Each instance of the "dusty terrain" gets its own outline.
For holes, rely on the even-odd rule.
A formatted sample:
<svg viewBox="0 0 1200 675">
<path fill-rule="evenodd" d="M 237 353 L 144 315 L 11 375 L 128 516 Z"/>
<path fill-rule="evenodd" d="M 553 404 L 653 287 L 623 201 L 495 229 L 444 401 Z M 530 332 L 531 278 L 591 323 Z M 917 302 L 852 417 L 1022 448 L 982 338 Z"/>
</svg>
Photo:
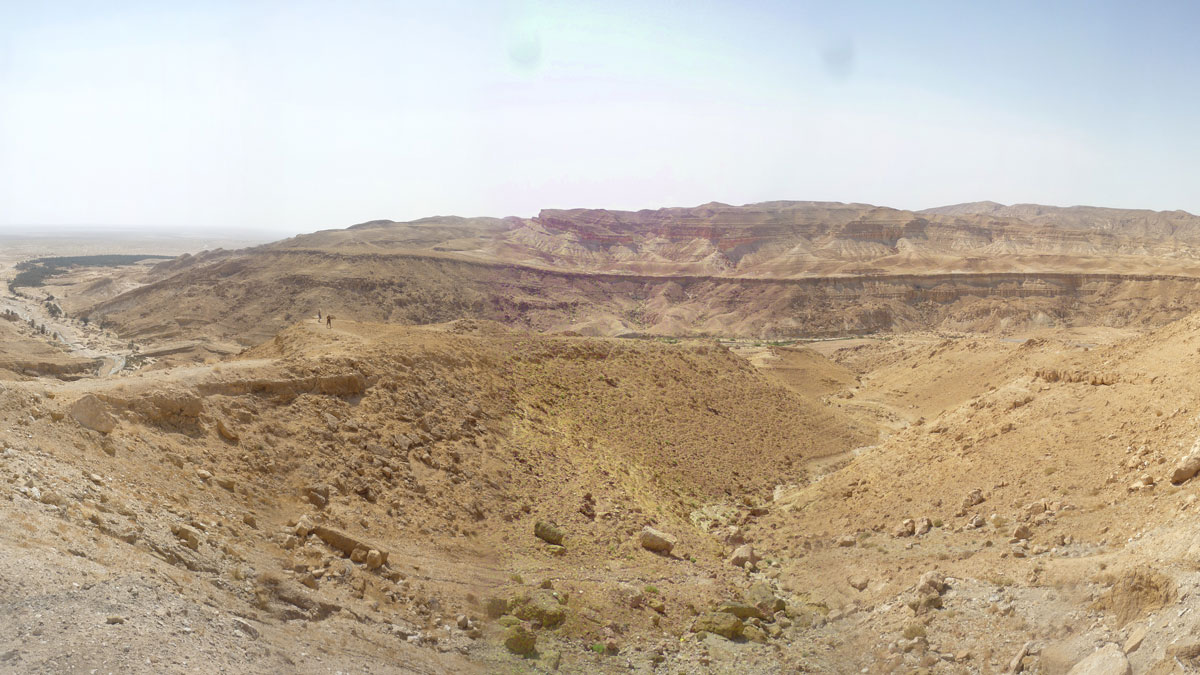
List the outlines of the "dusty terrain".
<svg viewBox="0 0 1200 675">
<path fill-rule="evenodd" d="M 0 603 L 0 672 L 1006 672 L 1066 673 L 1089 659 L 1115 668 L 1074 672 L 1191 672 L 1200 666 L 1200 550 L 1195 546 L 1200 326 L 1189 214 L 973 204 L 913 213 L 853 205 L 774 204 L 645 212 L 551 211 L 532 219 L 440 219 L 412 224 L 376 222 L 238 251 L 216 251 L 115 267 L 76 267 L 3 298 L 17 319 L 0 322 Z M 934 257 L 896 259 L 888 274 L 847 271 L 854 259 L 890 266 L 880 246 Z M 579 246 L 553 254 L 533 230 Z M 804 237 L 821 256 L 780 256 Z M 717 271 L 701 238 L 735 264 Z M 971 273 L 951 261 L 986 257 Z"/>
</svg>

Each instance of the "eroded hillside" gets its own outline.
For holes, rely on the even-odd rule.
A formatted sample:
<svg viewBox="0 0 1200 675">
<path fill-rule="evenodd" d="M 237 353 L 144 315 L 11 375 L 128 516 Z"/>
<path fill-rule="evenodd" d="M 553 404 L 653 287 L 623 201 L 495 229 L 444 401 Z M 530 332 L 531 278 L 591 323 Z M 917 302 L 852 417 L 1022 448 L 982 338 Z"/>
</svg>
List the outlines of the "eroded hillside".
<svg viewBox="0 0 1200 675">
<path fill-rule="evenodd" d="M 1084 208 L 1010 207 L 997 211 L 966 205 L 917 213 L 856 204 L 775 202 L 735 207 L 719 204 L 633 213 L 603 210 L 544 211 L 536 219 L 433 218 L 407 223 L 382 221 L 300 236 L 255 249 L 190 257 L 159 265 L 136 286 L 115 294 L 99 287 L 77 288 L 71 309 L 135 339 L 161 344 L 199 335 L 224 343 L 257 344 L 292 322 L 323 312 L 356 320 L 419 324 L 473 317 L 536 330 L 606 336 L 631 334 L 775 338 L 847 336 L 923 329 L 1014 332 L 1042 326 L 1158 326 L 1197 310 L 1195 284 L 1200 275 L 1197 218 L 1188 214 Z"/>
<path fill-rule="evenodd" d="M 361 665 L 372 670 L 438 672 L 511 667 L 626 670 L 626 659 L 645 670 L 660 662 L 679 672 L 693 672 L 700 655 L 677 644 L 697 618 L 693 609 L 740 597 L 750 584 L 729 562 L 725 532 L 697 527 L 757 517 L 779 483 L 803 481 L 805 461 L 842 452 L 874 439 L 874 428 L 774 382 L 722 347 L 537 336 L 464 321 L 436 329 L 305 322 L 238 358 L 210 366 L 184 366 L 113 379 L 11 383 L 3 390 L 3 497 L 5 550 L 0 572 L 7 589 L 0 644 L 7 665 L 25 672 L 114 668 L 174 673 L 202 660 L 240 669 L 324 672 L 327 664 Z M 524 662 L 505 650 L 506 632 L 535 633 L 540 657 Z M 648 525 L 669 532 L 674 548 L 667 556 L 645 550 L 636 537 Z M 566 533 L 560 548 L 533 535 L 541 520 Z M 746 648 L 745 663 L 769 664 L 771 654 Z M 179 648 L 166 656 L 156 647 L 168 634 Z"/>
</svg>

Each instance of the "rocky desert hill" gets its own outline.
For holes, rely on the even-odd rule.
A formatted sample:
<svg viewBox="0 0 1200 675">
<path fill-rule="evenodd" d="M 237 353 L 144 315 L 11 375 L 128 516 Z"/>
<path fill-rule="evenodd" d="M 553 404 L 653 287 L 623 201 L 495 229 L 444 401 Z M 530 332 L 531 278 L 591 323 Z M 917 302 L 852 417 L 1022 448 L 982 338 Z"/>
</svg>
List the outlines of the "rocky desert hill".
<svg viewBox="0 0 1200 675">
<path fill-rule="evenodd" d="M 1190 214 L 972 204 L 912 213 L 862 205 L 781 202 L 626 213 L 594 210 L 544 211 L 537 219 L 435 218 L 411 223 L 371 222 L 252 248 L 103 267 L 71 264 L 2 298 L 13 319 L 0 321 L 0 573 L 0 672 L 247 672 L 1188 673 L 1200 668 L 1200 550 L 1195 543 L 1200 462 L 1200 315 Z"/>
<path fill-rule="evenodd" d="M 1184 213 L 1085 208 L 963 206 L 914 212 L 857 204 L 806 202 L 773 202 L 736 207 L 717 204 L 651 211 L 545 210 L 537 218 L 432 218 L 406 223 L 382 221 L 300 236 L 258 248 L 188 257 L 160 265 L 135 287 L 117 295 L 77 293 L 75 311 L 140 341 L 162 343 L 197 335 L 249 345 L 268 338 L 285 325 L 321 311 L 357 320 L 417 324 L 473 317 L 541 331 L 569 331 L 587 335 L 648 335 L 778 338 L 833 337 L 919 329 L 1011 331 L 1038 326 L 1105 325 L 1158 325 L 1193 312 L 1200 269 L 1200 218 Z"/>
</svg>

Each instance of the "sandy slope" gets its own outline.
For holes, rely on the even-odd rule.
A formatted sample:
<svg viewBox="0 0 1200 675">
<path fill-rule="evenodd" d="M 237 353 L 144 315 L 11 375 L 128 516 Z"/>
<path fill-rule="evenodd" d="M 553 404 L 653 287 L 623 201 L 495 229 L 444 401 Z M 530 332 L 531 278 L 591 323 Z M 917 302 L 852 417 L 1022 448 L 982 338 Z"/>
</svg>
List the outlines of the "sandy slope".
<svg viewBox="0 0 1200 675">
<path fill-rule="evenodd" d="M 872 438 L 871 428 L 772 382 L 735 355 L 717 346 L 542 337 L 484 324 L 458 323 L 439 330 L 337 322 L 332 330 L 312 321 L 293 327 L 237 360 L 79 382 L 17 382 L 0 394 L 4 450 L 0 502 L 6 520 L 0 582 L 8 593 L 0 622 L 0 651 L 7 667 L 27 672 L 112 668 L 140 672 L 181 672 L 205 662 L 236 671 L 293 669 L 309 672 L 365 667 L 373 671 L 462 672 L 473 668 L 544 667 L 550 657 L 577 671 L 647 669 L 660 655 L 675 672 L 694 672 L 699 648 L 678 643 L 696 615 L 688 608 L 737 597 L 749 582 L 725 561 L 726 545 L 691 525 L 691 511 L 718 502 L 736 516 L 770 495 L 777 482 L 802 480 L 804 457 L 830 454 Z M 539 631 L 540 660 L 518 661 L 501 647 L 504 625 L 486 620 L 485 600 L 534 593 L 543 581 L 570 599 L 563 626 Z M 316 536 L 288 540 L 301 516 L 389 552 L 388 563 L 377 570 L 347 559 Z M 632 537 L 646 523 L 668 529 L 680 539 L 674 558 L 642 551 Z M 538 519 L 554 520 L 568 532 L 566 556 L 554 557 L 532 531 Z M 730 660 L 768 669 L 770 650 L 733 645 L 745 653 Z M 614 640 L 625 659 L 596 655 L 589 646 Z M 664 603 L 662 613 L 648 608 L 647 587 Z M 457 627 L 464 614 L 481 632 Z"/>
</svg>

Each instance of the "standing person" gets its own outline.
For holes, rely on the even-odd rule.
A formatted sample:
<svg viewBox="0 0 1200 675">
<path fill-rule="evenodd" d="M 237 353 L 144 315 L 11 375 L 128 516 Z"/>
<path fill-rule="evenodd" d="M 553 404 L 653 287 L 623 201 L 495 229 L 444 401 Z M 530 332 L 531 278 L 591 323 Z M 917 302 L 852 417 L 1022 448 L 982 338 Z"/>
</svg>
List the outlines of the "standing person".
<svg viewBox="0 0 1200 675">
<path fill-rule="evenodd" d="M 318 310 L 318 321 L 319 323 L 322 319 L 322 314 L 321 310 Z"/>
<path fill-rule="evenodd" d="M 326 315 L 326 320 L 327 328 L 331 329 L 332 325 L 333 315 Z"/>
</svg>

